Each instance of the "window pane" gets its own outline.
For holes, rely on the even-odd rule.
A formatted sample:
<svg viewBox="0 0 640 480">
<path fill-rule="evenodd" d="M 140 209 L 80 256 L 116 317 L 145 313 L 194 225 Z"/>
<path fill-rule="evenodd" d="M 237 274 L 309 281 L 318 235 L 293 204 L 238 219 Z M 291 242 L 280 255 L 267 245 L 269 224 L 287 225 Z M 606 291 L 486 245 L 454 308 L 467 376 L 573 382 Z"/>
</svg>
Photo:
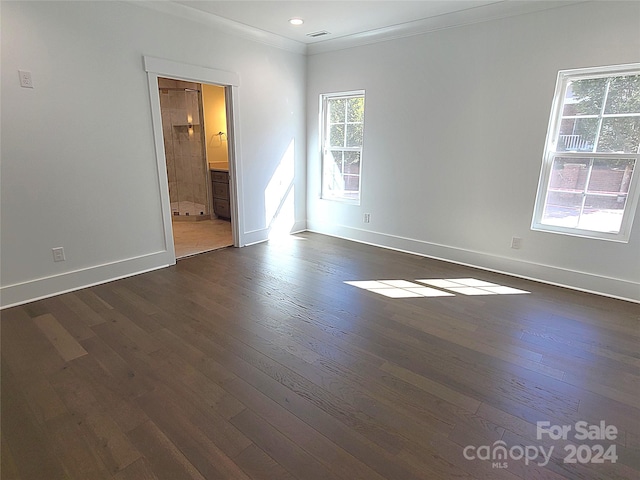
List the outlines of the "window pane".
<svg viewBox="0 0 640 480">
<path fill-rule="evenodd" d="M 595 159 L 589 182 L 588 192 L 593 193 L 597 192 L 623 195 L 628 194 L 635 161 L 632 159 Z M 613 197 L 614 201 L 619 202 L 618 197 Z"/>
<path fill-rule="evenodd" d="M 345 159 L 344 168 L 344 173 L 353 174 L 360 174 L 360 153 L 358 152 L 346 151 L 348 152 L 344 152 L 344 161 Z"/>
<path fill-rule="evenodd" d="M 358 97 L 356 98 L 350 98 L 348 101 L 348 115 L 347 122 L 355 122 L 364 123 L 364 97 Z"/>
<path fill-rule="evenodd" d="M 570 193 L 549 191 L 544 210 L 542 220 L 542 224 L 555 225 L 572 228 L 577 228 L 580 216 L 580 212 L 582 204 L 582 194 L 578 193 Z"/>
<path fill-rule="evenodd" d="M 588 79 L 572 81 L 567 87 L 564 102 L 563 116 L 580 115 L 597 115 L 601 113 L 602 105 L 604 98 L 607 80 L 606 78 L 598 78 L 596 79 Z"/>
<path fill-rule="evenodd" d="M 625 117 L 617 118 L 604 118 L 602 124 L 597 151 L 602 152 L 637 153 L 640 143 L 640 117 Z"/>
<path fill-rule="evenodd" d="M 363 124 L 346 124 L 347 131 L 346 146 L 349 147 L 358 147 L 362 146 L 363 142 Z"/>
<path fill-rule="evenodd" d="M 341 195 L 344 187 L 344 183 L 342 173 L 342 151 L 330 151 L 325 157 L 325 161 L 323 171 L 323 182 L 324 194 L 331 196 Z"/>
<path fill-rule="evenodd" d="M 330 147 L 345 147 L 345 140 L 344 136 L 345 132 L 345 124 L 339 124 L 335 125 L 330 125 Z"/>
<path fill-rule="evenodd" d="M 532 225 L 533 229 L 628 242 L 630 228 L 636 212 L 629 210 L 636 202 L 640 189 L 638 183 L 640 176 L 634 169 L 640 157 L 640 64 L 620 67 L 603 67 L 601 71 L 592 68 L 581 70 L 563 71 L 558 74 L 559 86 L 554 97 L 554 116 L 550 122 L 543 161 L 543 172 L 539 186 Z"/>
<path fill-rule="evenodd" d="M 640 113 L 640 75 L 626 76 L 614 77 L 611 81 L 607 98 L 607 104 L 605 110 L 605 114 L 634 113 Z"/>
<path fill-rule="evenodd" d="M 598 119 L 594 118 L 579 118 L 575 119 L 563 119 L 561 123 L 557 144 L 556 151 L 592 151 L 595 140 L 598 127 Z"/>
<path fill-rule="evenodd" d="M 626 196 L 614 197 L 587 195 L 585 201 L 584 210 L 578 224 L 578 228 L 602 232 L 613 233 L 619 233 L 621 225 L 623 213 L 626 201 Z"/>
<path fill-rule="evenodd" d="M 588 169 L 591 159 L 581 159 L 557 157 L 554 159 L 549 186 L 549 190 L 577 191 L 581 192 L 585 190 L 588 174 Z"/>
<path fill-rule="evenodd" d="M 344 94 L 321 95 L 322 115 L 324 123 L 323 128 L 324 134 L 322 140 L 323 169 L 322 182 L 322 197 L 359 203 L 360 199 L 360 192 L 361 152 L 363 140 L 364 102 L 364 92 L 349 92 Z"/>
<path fill-rule="evenodd" d="M 329 113 L 329 123 L 345 123 L 345 107 L 346 99 L 333 99 L 328 101 Z"/>
<path fill-rule="evenodd" d="M 331 151 L 331 155 L 333 159 L 333 168 L 336 173 L 342 173 L 343 169 L 343 152 L 334 150 L 335 151 Z"/>
<path fill-rule="evenodd" d="M 347 192 L 356 193 L 359 191 L 359 176 L 351 175 L 345 175 L 344 179 L 345 183 L 345 189 Z"/>
</svg>

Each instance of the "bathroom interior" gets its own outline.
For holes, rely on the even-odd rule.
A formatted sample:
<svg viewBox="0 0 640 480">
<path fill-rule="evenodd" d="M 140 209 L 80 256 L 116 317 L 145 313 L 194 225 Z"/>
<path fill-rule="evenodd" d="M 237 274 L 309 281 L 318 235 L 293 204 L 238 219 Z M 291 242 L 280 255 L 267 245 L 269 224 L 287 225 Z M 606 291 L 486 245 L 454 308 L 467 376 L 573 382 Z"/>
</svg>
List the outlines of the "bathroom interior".
<svg viewBox="0 0 640 480">
<path fill-rule="evenodd" d="M 227 133 L 227 117 L 225 101 L 225 88 L 221 86 L 195 83 L 159 77 L 158 81 L 171 211 L 175 252 L 178 259 L 232 245 L 232 236 L 229 189 L 229 167 Z"/>
</svg>

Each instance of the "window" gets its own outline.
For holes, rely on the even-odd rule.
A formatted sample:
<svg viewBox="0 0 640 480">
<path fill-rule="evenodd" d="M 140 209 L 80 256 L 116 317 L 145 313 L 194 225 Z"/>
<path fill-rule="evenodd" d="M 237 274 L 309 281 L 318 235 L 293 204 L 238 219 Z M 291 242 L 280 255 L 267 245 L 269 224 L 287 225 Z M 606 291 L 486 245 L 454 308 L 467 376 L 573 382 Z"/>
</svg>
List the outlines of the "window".
<svg viewBox="0 0 640 480">
<path fill-rule="evenodd" d="M 637 169 L 640 150 L 640 64 L 622 66 L 559 72 L 548 132 L 532 227 L 532 229 L 627 242 L 628 240 L 639 194 Z"/>
<path fill-rule="evenodd" d="M 364 91 L 325 95 L 321 95 L 322 123 L 322 198 L 327 199 L 339 200 L 356 204 L 360 204 L 361 180 L 361 167 L 364 125 Z"/>
</svg>

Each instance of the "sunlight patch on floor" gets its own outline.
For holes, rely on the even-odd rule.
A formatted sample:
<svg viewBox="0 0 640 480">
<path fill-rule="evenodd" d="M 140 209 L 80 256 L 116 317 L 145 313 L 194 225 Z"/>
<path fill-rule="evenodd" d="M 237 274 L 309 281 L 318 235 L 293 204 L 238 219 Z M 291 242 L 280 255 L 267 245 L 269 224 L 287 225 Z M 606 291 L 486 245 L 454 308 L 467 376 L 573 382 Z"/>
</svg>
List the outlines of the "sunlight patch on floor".
<svg viewBox="0 0 640 480">
<path fill-rule="evenodd" d="M 457 279 L 417 279 L 415 283 L 404 280 L 376 280 L 354 281 L 345 281 L 346 284 L 392 298 L 409 298 L 455 296 L 456 294 L 467 295 L 498 295 L 527 294 L 531 292 L 471 278 L 459 278 Z"/>
</svg>

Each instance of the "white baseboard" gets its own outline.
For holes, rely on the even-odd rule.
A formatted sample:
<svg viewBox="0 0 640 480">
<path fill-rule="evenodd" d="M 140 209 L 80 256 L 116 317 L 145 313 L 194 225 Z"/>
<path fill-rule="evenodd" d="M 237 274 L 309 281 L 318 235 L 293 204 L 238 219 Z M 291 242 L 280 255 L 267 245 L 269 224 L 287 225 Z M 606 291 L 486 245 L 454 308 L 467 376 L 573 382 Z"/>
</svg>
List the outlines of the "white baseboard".
<svg viewBox="0 0 640 480">
<path fill-rule="evenodd" d="M 345 226 L 297 222 L 292 229 L 292 233 L 300 232 L 305 230 L 389 249 L 405 252 L 532 280 L 633 302 L 640 303 L 640 284 L 615 278 L 600 276 L 594 274 L 545 265 L 397 236 L 363 230 Z M 162 268 L 175 264 L 175 260 L 166 250 L 150 254 L 6 286 L 0 288 L 0 309 L 16 306 L 33 301 Z M 249 240 L 245 245 L 260 243 L 268 240 L 268 228 L 248 233 L 244 240 Z"/>
<path fill-rule="evenodd" d="M 244 232 L 243 236 L 243 244 L 240 246 L 248 246 L 265 242 L 270 239 L 271 230 L 269 227 L 260 229 Z M 306 221 L 296 221 L 291 227 L 288 231 L 290 235 L 302 232 L 307 230 L 306 225 Z"/>
<path fill-rule="evenodd" d="M 167 250 L 149 254 L 77 270 L 0 287 L 0 309 L 6 308 L 73 291 L 162 268 L 175 264 L 175 259 Z M 269 229 L 266 228 L 244 233 L 244 246 L 263 242 L 269 240 Z M 297 233 L 306 230 L 306 222 L 300 220 L 292 226 L 291 233 Z"/>
<path fill-rule="evenodd" d="M 364 230 L 341 225 L 321 224 L 308 221 L 308 231 L 309 231 L 385 248 L 418 255 L 527 279 L 572 289 L 633 302 L 640 303 L 640 284 L 622 279 L 601 276 L 589 273 L 505 257 L 398 236 Z"/>
<path fill-rule="evenodd" d="M 114 262 L 72 271 L 6 286 L 0 287 L 0 308 L 6 308 L 23 304 L 40 299 L 80 289 L 161 268 L 175 264 L 175 260 L 169 252 L 163 251 L 150 254 Z"/>
</svg>

